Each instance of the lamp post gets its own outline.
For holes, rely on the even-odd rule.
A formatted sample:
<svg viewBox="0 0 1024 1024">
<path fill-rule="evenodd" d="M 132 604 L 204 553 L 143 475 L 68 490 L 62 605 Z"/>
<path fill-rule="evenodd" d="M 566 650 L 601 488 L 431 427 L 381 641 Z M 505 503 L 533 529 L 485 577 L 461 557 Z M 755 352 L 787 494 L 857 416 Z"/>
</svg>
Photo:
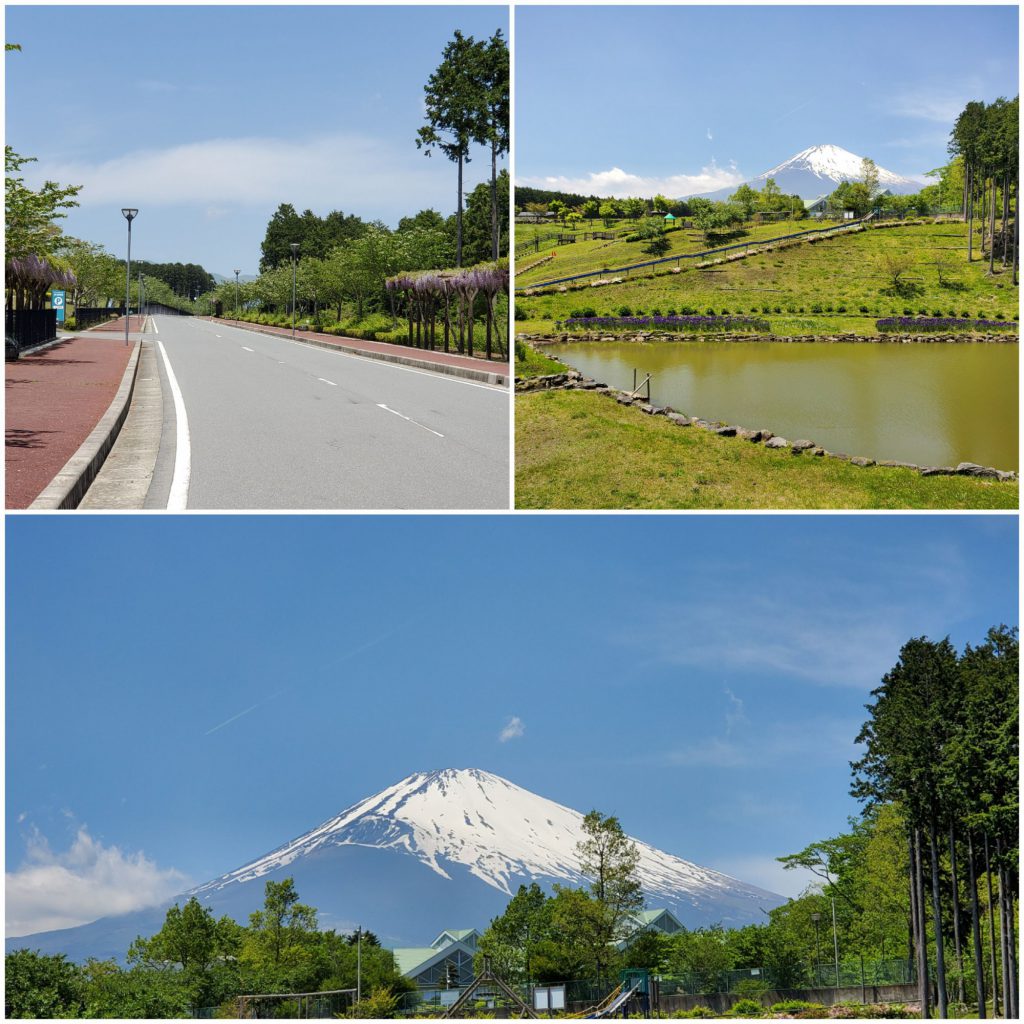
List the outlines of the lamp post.
<svg viewBox="0 0 1024 1024">
<path fill-rule="evenodd" d="M 126 298 L 125 343 L 126 347 L 129 343 L 130 299 L 130 261 L 131 239 L 131 227 L 133 219 L 138 215 L 138 208 L 122 208 L 121 212 L 128 222 L 128 243 L 126 265 Z"/>
<path fill-rule="evenodd" d="M 138 277 L 138 312 L 141 318 L 143 314 L 143 273 L 139 270 Z"/>
<path fill-rule="evenodd" d="M 840 987 L 840 975 L 838 945 L 836 920 L 835 901 L 833 896 L 831 899 L 834 948 L 836 979 L 836 988 Z"/>
<path fill-rule="evenodd" d="M 296 304 L 296 277 L 297 255 L 299 248 L 299 243 L 290 243 L 290 247 L 292 254 L 293 276 L 293 290 L 292 313 L 292 337 L 294 340 L 295 334 Z"/>
<path fill-rule="evenodd" d="M 361 1001 L 361 925 L 357 929 L 357 1003 Z"/>
<path fill-rule="evenodd" d="M 236 286 L 235 293 L 236 291 L 235 313 L 237 318 L 239 307 L 239 278 L 240 270 L 235 268 L 234 272 L 236 279 Z"/>
</svg>

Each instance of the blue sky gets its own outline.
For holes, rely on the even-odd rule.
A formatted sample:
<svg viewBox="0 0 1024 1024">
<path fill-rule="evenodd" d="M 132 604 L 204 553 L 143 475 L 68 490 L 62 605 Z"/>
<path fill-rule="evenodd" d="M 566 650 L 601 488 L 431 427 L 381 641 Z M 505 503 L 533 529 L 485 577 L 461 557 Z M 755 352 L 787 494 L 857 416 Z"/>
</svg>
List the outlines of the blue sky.
<svg viewBox="0 0 1024 1024">
<path fill-rule="evenodd" d="M 518 6 L 516 13 L 516 90 L 515 163 L 517 183 L 600 195 L 684 195 L 739 184 L 813 145 L 835 144 L 910 178 L 948 162 L 946 146 L 953 120 L 968 100 L 1018 94 L 1018 12 L 1016 6 L 715 6 Z"/>
<path fill-rule="evenodd" d="M 333 208 L 395 225 L 400 217 L 431 206 L 447 215 L 455 210 L 456 170 L 440 153 L 427 158 L 413 140 L 423 121 L 423 87 L 455 30 L 484 39 L 500 28 L 508 37 L 505 7 L 30 6 L 6 8 L 6 38 L 24 49 L 6 57 L 6 138 L 16 151 L 40 160 L 27 168 L 26 180 L 84 184 L 80 207 L 63 222 L 67 232 L 98 242 L 123 257 L 126 232 L 120 208 L 133 205 L 142 211 L 133 227 L 133 254 L 147 260 L 194 262 L 223 275 L 256 272 L 266 222 L 281 201 L 322 214 Z M 489 154 L 476 146 L 466 176 L 466 191 L 489 176 Z"/>
<path fill-rule="evenodd" d="M 857 805 L 848 797 L 848 764 L 869 692 L 914 634 L 978 642 L 992 623 L 1017 623 L 1017 521 L 1013 516 L 745 516 L 589 517 L 7 517 L 7 751 L 6 832 L 8 921 L 73 923 L 100 915 L 113 898 L 153 901 L 241 865 L 416 770 L 480 766 L 568 806 L 618 814 L 630 833 L 675 854 L 790 894 L 800 885 L 772 860 L 842 829 Z"/>
</svg>

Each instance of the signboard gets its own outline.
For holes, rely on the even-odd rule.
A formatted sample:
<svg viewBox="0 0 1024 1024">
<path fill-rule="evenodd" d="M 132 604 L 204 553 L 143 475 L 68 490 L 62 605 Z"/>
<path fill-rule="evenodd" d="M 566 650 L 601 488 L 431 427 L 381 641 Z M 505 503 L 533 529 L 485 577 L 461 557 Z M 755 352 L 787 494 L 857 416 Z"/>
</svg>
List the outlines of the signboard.
<svg viewBox="0 0 1024 1024">
<path fill-rule="evenodd" d="M 64 322 L 65 318 L 65 291 L 61 290 L 53 290 L 51 293 L 51 306 L 56 312 L 56 319 L 59 324 Z"/>
<path fill-rule="evenodd" d="M 565 997 L 566 989 L 564 985 L 554 986 L 538 987 L 534 989 L 534 1010 L 545 1011 L 564 1010 L 566 1005 Z"/>
</svg>

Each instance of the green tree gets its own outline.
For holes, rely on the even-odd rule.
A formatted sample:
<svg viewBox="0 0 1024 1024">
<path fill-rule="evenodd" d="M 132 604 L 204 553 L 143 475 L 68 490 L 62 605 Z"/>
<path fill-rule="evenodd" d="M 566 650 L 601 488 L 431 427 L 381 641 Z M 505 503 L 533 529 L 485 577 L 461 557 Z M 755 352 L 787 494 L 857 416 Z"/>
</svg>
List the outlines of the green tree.
<svg viewBox="0 0 1024 1024">
<path fill-rule="evenodd" d="M 499 194 L 497 164 L 498 158 L 508 152 L 510 129 L 510 83 L 509 52 L 502 33 L 499 29 L 484 45 L 481 56 L 482 102 L 476 140 L 489 148 L 491 160 L 490 185 L 491 260 L 497 260 L 501 254 L 501 219 L 507 220 L 508 200 L 507 187 L 503 203 Z"/>
<path fill-rule="evenodd" d="M 5 1018 L 81 1017 L 84 993 L 83 981 L 80 970 L 63 955 L 47 955 L 26 949 L 20 949 L 5 955 Z"/>
<path fill-rule="evenodd" d="M 533 970 L 537 952 L 542 943 L 550 939 L 548 898 L 535 882 L 529 886 L 521 885 L 501 916 L 493 919 L 479 942 L 480 956 L 489 955 L 499 976 L 510 982 L 527 983 L 533 979 Z"/>
<path fill-rule="evenodd" d="M 866 188 L 869 198 L 873 200 L 880 188 L 878 170 L 874 160 L 868 157 L 863 157 L 861 165 L 861 178 L 860 182 Z"/>
<path fill-rule="evenodd" d="M 17 172 L 36 158 L 19 156 L 10 146 L 5 146 L 5 255 L 8 260 L 25 258 L 31 256 L 47 259 L 54 255 L 60 231 L 55 222 L 65 217 L 66 210 L 79 206 L 76 197 L 83 186 L 62 186 L 48 179 L 37 191 L 28 187 Z"/>
<path fill-rule="evenodd" d="M 745 219 L 749 219 L 753 214 L 760 204 L 761 198 L 760 194 L 750 186 L 744 183 L 734 192 L 731 198 L 732 202 L 739 204 L 743 211 Z"/>
<path fill-rule="evenodd" d="M 466 37 L 457 29 L 453 38 L 444 49 L 441 63 L 431 75 L 424 89 L 427 123 L 417 131 L 416 147 L 424 149 L 428 157 L 436 147 L 450 160 L 457 163 L 456 266 L 461 267 L 463 255 L 463 167 L 469 160 L 470 144 L 481 135 L 482 111 L 487 102 L 483 83 L 486 79 L 483 48 L 470 36 Z"/>
</svg>

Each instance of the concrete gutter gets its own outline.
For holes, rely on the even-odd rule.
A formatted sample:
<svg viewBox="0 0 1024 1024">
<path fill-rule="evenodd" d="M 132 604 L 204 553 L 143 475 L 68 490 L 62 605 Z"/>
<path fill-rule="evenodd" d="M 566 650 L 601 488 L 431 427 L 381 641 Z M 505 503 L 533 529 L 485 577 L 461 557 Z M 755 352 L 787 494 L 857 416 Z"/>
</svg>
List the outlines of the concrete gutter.
<svg viewBox="0 0 1024 1024">
<path fill-rule="evenodd" d="M 395 353 L 370 350 L 338 343 L 298 337 L 293 338 L 289 335 L 261 328 L 262 326 L 240 321 L 224 321 L 237 328 L 318 347 L 331 351 L 338 351 L 421 369 L 465 378 L 497 386 L 508 386 L 510 372 L 495 372 L 445 364 Z M 203 317 L 214 322 L 219 322 L 214 318 Z"/>
<path fill-rule="evenodd" d="M 137 340 L 117 392 L 109 407 L 91 433 L 43 491 L 28 507 L 33 510 L 53 510 L 77 508 L 94 479 L 113 445 L 128 414 L 137 375 L 142 342 Z"/>
</svg>

